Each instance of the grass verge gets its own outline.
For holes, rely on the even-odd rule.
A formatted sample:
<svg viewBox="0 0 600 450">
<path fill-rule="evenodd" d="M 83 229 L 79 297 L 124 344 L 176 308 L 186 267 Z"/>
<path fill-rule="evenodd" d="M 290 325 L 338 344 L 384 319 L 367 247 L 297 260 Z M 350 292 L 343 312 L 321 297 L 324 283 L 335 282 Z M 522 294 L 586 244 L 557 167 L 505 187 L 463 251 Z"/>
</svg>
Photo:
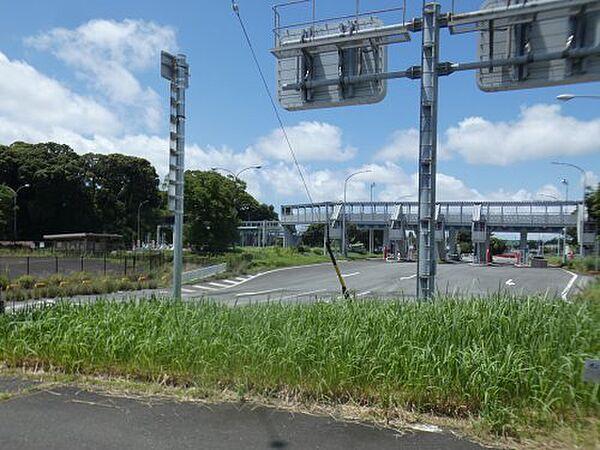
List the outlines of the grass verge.
<svg viewBox="0 0 600 450">
<path fill-rule="evenodd" d="M 599 386 L 582 383 L 581 374 L 584 359 L 600 355 L 600 303 L 593 293 L 570 303 L 533 298 L 438 299 L 432 302 L 340 302 L 305 305 L 273 305 L 230 308 L 209 303 L 197 305 L 151 301 L 135 304 L 99 303 L 78 307 L 62 304 L 56 307 L 0 317 L 0 359 L 10 367 L 53 367 L 69 374 L 105 374 L 204 389 L 228 389 L 235 392 L 266 397 L 291 397 L 302 401 L 336 405 L 350 404 L 387 410 L 401 408 L 420 413 L 472 420 L 481 432 L 522 438 L 554 436 L 558 431 L 573 441 L 598 442 Z"/>
</svg>

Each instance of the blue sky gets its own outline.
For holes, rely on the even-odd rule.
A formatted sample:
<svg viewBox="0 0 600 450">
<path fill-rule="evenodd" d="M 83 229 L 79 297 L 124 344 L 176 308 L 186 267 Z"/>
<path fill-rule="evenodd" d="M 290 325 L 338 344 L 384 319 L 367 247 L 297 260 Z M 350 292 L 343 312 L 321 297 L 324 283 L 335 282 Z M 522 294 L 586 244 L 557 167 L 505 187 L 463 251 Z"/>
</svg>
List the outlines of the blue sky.
<svg viewBox="0 0 600 450">
<path fill-rule="evenodd" d="M 0 124 L 0 142 L 8 144 L 15 140 L 36 141 L 56 140 L 70 144 L 79 152 L 121 152 L 148 157 L 164 175 L 168 154 L 166 139 L 168 85 L 158 74 L 158 54 L 163 48 L 188 54 L 192 75 L 188 98 L 188 168 L 228 167 L 234 170 L 256 163 L 264 164 L 264 170 L 244 174 L 250 188 L 261 200 L 276 204 L 307 201 L 276 126 L 275 120 L 228 0 L 197 1 L 79 0 L 22 0 L 0 8 Z M 440 84 L 440 152 L 438 194 L 441 199 L 538 199 L 540 193 L 563 194 L 559 179 L 565 177 L 571 182 L 571 193 L 580 193 L 578 173 L 549 165 L 554 158 L 572 162 L 589 170 L 588 182 L 597 182 L 600 171 L 600 122 L 598 103 L 583 99 L 559 105 L 554 99 L 559 93 L 600 94 L 600 83 L 489 94 L 478 90 L 473 72 L 444 77 Z M 370 182 L 376 182 L 376 197 L 384 201 L 415 193 L 419 81 L 394 80 L 389 83 L 387 99 L 376 105 L 301 112 L 282 112 L 316 200 L 336 200 L 342 193 L 341 178 L 352 170 L 368 168 L 373 172 L 356 179 L 349 189 L 350 199 L 368 199 Z M 274 89 L 275 59 L 269 52 L 273 42 L 271 1 L 240 0 L 240 7 L 263 68 Z M 471 61 L 477 57 L 475 35 L 452 36 L 442 32 L 442 60 Z M 420 63 L 418 34 L 410 45 L 394 46 L 390 52 L 390 69 L 401 69 Z M 317 0 L 320 16 L 353 11 L 354 0 Z M 363 7 L 385 7 L 400 4 L 397 0 L 362 0 Z M 476 10 L 480 1 L 455 0 L 460 11 Z M 306 12 L 298 8 L 289 20 L 303 18 Z M 414 0 L 409 16 L 419 15 Z M 451 1 L 441 1 L 446 10 Z"/>
</svg>

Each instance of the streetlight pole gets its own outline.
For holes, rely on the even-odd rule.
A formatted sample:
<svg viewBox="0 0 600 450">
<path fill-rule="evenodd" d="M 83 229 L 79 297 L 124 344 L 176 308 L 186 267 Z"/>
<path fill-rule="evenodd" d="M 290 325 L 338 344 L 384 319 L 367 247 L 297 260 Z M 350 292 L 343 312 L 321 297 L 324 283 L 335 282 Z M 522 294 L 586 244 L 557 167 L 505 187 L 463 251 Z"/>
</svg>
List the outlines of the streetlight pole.
<svg viewBox="0 0 600 450">
<path fill-rule="evenodd" d="M 583 237 L 584 233 L 585 213 L 585 206 L 586 184 L 586 173 L 584 169 L 576 165 L 570 163 L 555 161 L 551 162 L 554 165 L 566 166 L 577 170 L 581 173 L 582 185 L 582 200 L 580 209 L 578 213 L 578 218 L 579 228 L 578 237 L 580 248 L 580 256 L 584 257 L 584 252 Z"/>
<path fill-rule="evenodd" d="M 136 246 L 137 248 L 141 247 L 141 210 L 142 206 L 150 202 L 148 201 L 150 200 L 145 200 L 141 202 L 140 202 L 138 206 L 137 221 L 137 239 Z"/>
<path fill-rule="evenodd" d="M 567 261 L 564 261 L 566 253 L 565 254 L 566 246 L 566 228 L 563 228 L 563 234 L 562 238 L 563 242 L 563 263 Z M 540 193 L 539 196 L 550 198 L 556 201 L 562 200 L 558 197 L 552 194 Z M 559 242 L 558 249 L 558 256 L 560 256 L 560 244 Z M 568 200 L 568 193 L 567 196 L 566 200 Z M 566 180 L 563 179 L 561 182 Z"/>
<path fill-rule="evenodd" d="M 21 190 L 31 187 L 28 183 L 21 186 L 15 190 L 8 186 L 6 187 L 13 193 L 13 244 L 16 244 L 17 238 L 18 237 L 17 232 L 17 218 L 18 198 L 18 194 Z"/>
<path fill-rule="evenodd" d="M 373 181 L 370 186 L 370 200 L 372 204 L 374 200 L 374 189 L 376 185 L 375 181 L 374 183 Z"/>
<path fill-rule="evenodd" d="M 343 203 L 342 229 L 342 251 L 344 256 L 347 257 L 346 232 L 346 213 L 347 191 L 347 185 L 349 180 L 354 177 L 360 174 L 372 172 L 372 170 L 368 169 L 367 170 L 363 170 L 355 172 L 346 177 L 344 184 Z"/>
</svg>

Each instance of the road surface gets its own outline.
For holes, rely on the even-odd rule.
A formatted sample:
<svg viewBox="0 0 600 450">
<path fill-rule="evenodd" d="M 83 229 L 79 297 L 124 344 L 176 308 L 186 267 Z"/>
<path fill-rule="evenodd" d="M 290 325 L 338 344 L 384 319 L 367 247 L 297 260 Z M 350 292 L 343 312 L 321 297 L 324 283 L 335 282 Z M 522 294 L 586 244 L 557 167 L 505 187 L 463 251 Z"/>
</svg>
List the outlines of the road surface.
<svg viewBox="0 0 600 450">
<path fill-rule="evenodd" d="M 25 380 L 0 377 L 0 393 L 13 392 L 13 397 L 0 402 L 0 440 L 2 448 L 14 450 L 116 449 L 141 450 L 164 449 L 207 449 L 214 450 L 261 449 L 321 449 L 344 450 L 358 449 L 399 450 L 435 449 L 456 450 L 480 450 L 485 448 L 448 433 L 415 431 L 410 429 L 401 432 L 373 427 L 365 424 L 340 422 L 330 418 L 290 412 L 247 404 L 206 404 L 147 398 L 141 399 L 119 398 L 67 386 L 53 387 L 50 391 Z"/>
<path fill-rule="evenodd" d="M 239 304 L 272 300 L 281 301 L 299 301 L 303 299 L 326 298 L 339 293 L 340 289 L 334 270 L 330 264 L 317 265 L 277 270 L 254 276 L 242 276 L 229 279 L 198 283 L 184 287 L 183 294 L 189 298 L 211 298 L 229 303 L 234 302 Z M 463 263 L 459 264 L 438 264 L 437 289 L 440 293 L 475 295 L 485 295 L 502 291 L 519 294 L 543 293 L 553 297 L 568 297 L 577 278 L 574 274 L 558 268 L 541 269 L 519 268 L 510 265 L 482 266 Z M 366 297 L 386 298 L 399 297 L 414 297 L 416 285 L 416 263 L 390 263 L 374 261 L 340 262 L 340 268 L 350 290 L 359 298 Z"/>
<path fill-rule="evenodd" d="M 225 280 L 206 281 L 184 286 L 182 292 L 185 301 L 210 299 L 229 305 L 242 305 L 275 301 L 280 302 L 306 302 L 336 298 L 340 293 L 340 286 L 331 264 L 325 264 L 279 269 L 254 275 L 245 275 Z M 481 296 L 501 291 L 516 294 L 541 294 L 565 300 L 577 290 L 580 283 L 585 284 L 586 278 L 558 268 L 539 269 L 519 268 L 510 265 L 478 266 L 466 263 L 438 265 L 437 286 L 438 292 L 458 295 Z M 416 285 L 416 263 L 388 263 L 377 260 L 367 261 L 341 262 L 340 267 L 349 288 L 356 298 L 388 299 L 393 298 L 414 298 Z M 141 298 L 170 296 L 170 289 L 159 289 L 131 292 L 121 292 L 99 296 L 107 299 L 119 301 Z M 19 303 L 9 303 L 5 306 L 8 311 L 21 309 L 33 304 L 46 304 L 55 300 L 41 300 Z M 95 301 L 99 295 L 72 297 L 70 301 L 82 303 Z"/>
</svg>

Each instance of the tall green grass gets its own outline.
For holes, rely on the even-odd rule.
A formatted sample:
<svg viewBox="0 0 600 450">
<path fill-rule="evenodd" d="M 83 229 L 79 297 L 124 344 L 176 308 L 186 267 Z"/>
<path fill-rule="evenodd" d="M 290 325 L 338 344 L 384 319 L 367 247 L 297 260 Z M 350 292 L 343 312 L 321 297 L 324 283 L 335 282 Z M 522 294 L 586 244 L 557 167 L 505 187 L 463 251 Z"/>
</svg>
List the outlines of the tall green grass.
<svg viewBox="0 0 600 450">
<path fill-rule="evenodd" d="M 496 298 L 480 299 L 441 299 L 431 302 L 339 302 L 304 305 L 272 305 L 231 308 L 208 303 L 196 305 L 156 301 L 131 304 L 101 302 L 79 307 L 63 304 L 53 308 L 0 317 L 0 359 L 12 366 L 39 364 L 57 367 L 69 373 L 105 373 L 134 376 L 146 380 L 163 380 L 166 375 L 172 382 L 209 387 L 228 387 L 244 392 L 272 395 L 283 392 L 303 398 L 329 402 L 353 402 L 384 407 L 401 406 L 420 411 L 460 417 L 475 415 L 495 433 L 514 433 L 524 426 L 544 429 L 566 423 L 579 423 L 600 413 L 598 386 L 582 383 L 581 373 L 584 359 L 600 356 L 599 299 L 583 299 L 570 303 L 533 298 Z"/>
</svg>

